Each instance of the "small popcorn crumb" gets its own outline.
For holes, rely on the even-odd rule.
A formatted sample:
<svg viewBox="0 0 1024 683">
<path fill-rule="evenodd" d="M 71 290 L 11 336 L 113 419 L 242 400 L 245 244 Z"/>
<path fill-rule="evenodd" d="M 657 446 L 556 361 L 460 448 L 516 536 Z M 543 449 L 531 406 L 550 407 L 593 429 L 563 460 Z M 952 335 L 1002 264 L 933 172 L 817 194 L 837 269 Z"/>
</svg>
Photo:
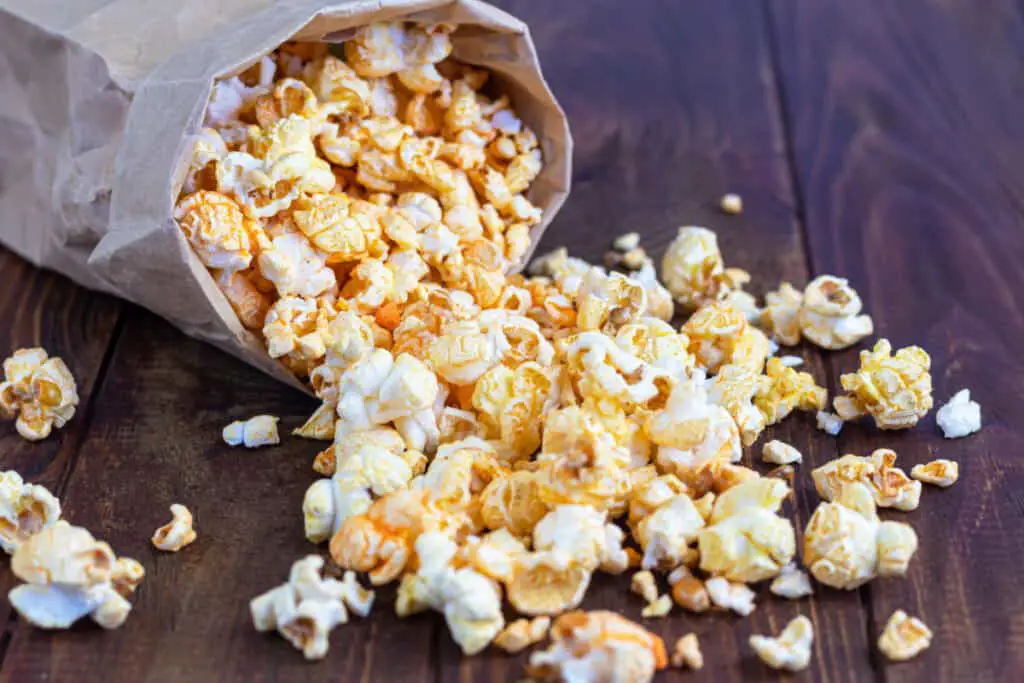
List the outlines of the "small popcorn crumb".
<svg viewBox="0 0 1024 683">
<path fill-rule="evenodd" d="M 244 421 L 235 421 L 225 427 L 222 433 L 223 440 L 230 446 L 236 446 L 243 445 L 248 448 L 254 448 L 262 446 L 279 444 L 280 440 L 277 428 L 279 417 L 268 415 L 259 415 Z"/>
<path fill-rule="evenodd" d="M 980 430 L 981 426 L 981 413 L 980 404 L 970 399 L 970 389 L 962 389 L 937 411 L 936 420 L 945 437 L 949 439 L 964 437 Z"/>
<path fill-rule="evenodd" d="M 793 446 L 779 440 L 771 440 L 764 445 L 762 451 L 762 459 L 766 462 L 779 465 L 785 465 L 802 461 L 802 454 Z"/>
<path fill-rule="evenodd" d="M 959 479 L 959 466 L 957 462 L 944 459 L 938 459 L 928 463 L 916 465 L 912 468 L 910 476 L 915 480 L 945 488 L 954 484 Z"/>
<path fill-rule="evenodd" d="M 705 582 L 706 589 L 712 603 L 722 608 L 731 610 L 742 616 L 747 616 L 753 612 L 756 606 L 754 602 L 755 593 L 744 584 L 740 583 L 732 583 L 721 577 L 714 577 Z"/>
<path fill-rule="evenodd" d="M 787 367 L 798 367 L 804 364 L 804 359 L 798 356 L 792 355 L 784 355 L 780 357 L 780 362 Z"/>
<path fill-rule="evenodd" d="M 832 436 L 837 436 L 841 431 L 844 421 L 837 415 L 831 412 L 825 411 L 817 411 L 816 416 L 817 428 Z"/>
<path fill-rule="evenodd" d="M 622 264 L 623 260 L 623 254 L 614 250 L 605 251 L 603 258 L 603 263 L 606 268 L 610 270 L 616 268 Z"/>
<path fill-rule="evenodd" d="M 679 668 L 688 668 L 694 670 L 698 670 L 702 668 L 704 662 L 697 635 L 695 633 L 691 633 L 678 639 L 674 645 L 671 660 L 673 666 Z"/>
<path fill-rule="evenodd" d="M 172 514 L 172 521 L 156 530 L 151 539 L 152 544 L 158 549 L 168 552 L 176 552 L 195 541 L 198 533 L 193 529 L 193 515 L 184 505 L 173 504 L 169 507 Z"/>
<path fill-rule="evenodd" d="M 510 654 L 515 654 L 541 641 L 546 637 L 551 625 L 551 618 L 544 616 L 531 619 L 519 619 L 507 625 L 505 629 L 498 634 L 494 641 L 494 645 Z"/>
<path fill-rule="evenodd" d="M 808 596 L 813 593 L 808 575 L 791 563 L 783 568 L 778 576 L 771 582 L 770 591 L 776 595 L 788 599 L 793 600 Z"/>
<path fill-rule="evenodd" d="M 813 639 L 813 626 L 809 619 L 803 616 L 798 616 L 790 622 L 777 638 L 759 635 L 750 636 L 749 643 L 759 658 L 774 669 L 783 669 L 789 671 L 799 671 L 805 669 L 809 664 Z"/>
<path fill-rule="evenodd" d="M 655 602 L 658 598 L 658 591 L 654 576 L 648 569 L 634 573 L 631 579 L 631 588 L 632 592 L 640 596 L 649 604 Z"/>
<path fill-rule="evenodd" d="M 920 620 L 910 616 L 902 610 L 896 610 L 888 621 L 878 641 L 878 646 L 881 652 L 889 659 L 893 661 L 905 661 L 913 658 L 929 647 L 933 634 L 931 630 Z"/>
<path fill-rule="evenodd" d="M 735 215 L 742 213 L 743 207 L 743 202 L 741 196 L 735 193 L 727 193 L 720 199 L 720 207 L 722 211 L 728 214 Z"/>
<path fill-rule="evenodd" d="M 645 251 L 641 246 L 627 251 L 622 257 L 622 265 L 629 270 L 638 270 L 642 268 L 644 263 L 648 261 L 648 257 Z"/>
<path fill-rule="evenodd" d="M 630 232 L 617 236 L 613 242 L 613 248 L 617 251 L 625 253 L 634 250 L 639 246 L 640 240 L 640 235 L 636 232 Z"/>
<path fill-rule="evenodd" d="M 641 612 L 642 618 L 663 618 L 669 614 L 673 605 L 672 599 L 667 593 L 659 597 L 647 605 Z"/>
</svg>

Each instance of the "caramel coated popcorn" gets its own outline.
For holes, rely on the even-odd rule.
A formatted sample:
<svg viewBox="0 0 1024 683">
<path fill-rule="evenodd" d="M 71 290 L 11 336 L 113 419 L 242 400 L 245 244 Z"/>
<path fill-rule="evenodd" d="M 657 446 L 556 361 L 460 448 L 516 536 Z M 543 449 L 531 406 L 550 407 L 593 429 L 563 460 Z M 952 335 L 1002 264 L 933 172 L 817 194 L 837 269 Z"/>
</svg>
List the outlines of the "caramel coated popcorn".
<svg viewBox="0 0 1024 683">
<path fill-rule="evenodd" d="M 22 437 L 31 441 L 37 441 L 47 438 L 54 427 L 61 428 L 73 417 L 79 401 L 76 383 L 68 368 L 60 358 L 50 358 L 43 348 L 29 348 L 18 350 L 3 362 L 4 380 L 0 385 L 0 416 L 10 419 L 16 419 L 15 427 Z"/>
<path fill-rule="evenodd" d="M 930 356 L 921 348 L 914 346 L 900 349 L 893 354 L 889 340 L 880 339 L 871 350 L 860 352 L 860 367 L 857 372 L 841 375 L 842 388 L 849 394 L 834 398 L 834 409 L 841 419 L 848 421 L 864 415 L 871 415 L 880 429 L 901 429 L 913 427 L 933 406 Z"/>
<path fill-rule="evenodd" d="M 891 661 L 905 661 L 915 657 L 929 647 L 933 636 L 932 632 L 921 620 L 910 616 L 902 610 L 896 610 L 888 620 L 878 640 L 878 649 Z"/>
<path fill-rule="evenodd" d="M 882 507 L 891 507 L 905 511 L 915 510 L 918 506 L 921 492 L 921 483 L 910 478 L 902 469 L 895 466 L 897 456 L 895 452 L 889 449 L 878 449 L 869 456 L 863 457 L 852 455 L 845 455 L 813 470 L 811 474 L 818 492 L 826 501 L 835 499 L 845 484 L 855 482 L 865 485 L 872 495 L 877 506 Z"/>
</svg>

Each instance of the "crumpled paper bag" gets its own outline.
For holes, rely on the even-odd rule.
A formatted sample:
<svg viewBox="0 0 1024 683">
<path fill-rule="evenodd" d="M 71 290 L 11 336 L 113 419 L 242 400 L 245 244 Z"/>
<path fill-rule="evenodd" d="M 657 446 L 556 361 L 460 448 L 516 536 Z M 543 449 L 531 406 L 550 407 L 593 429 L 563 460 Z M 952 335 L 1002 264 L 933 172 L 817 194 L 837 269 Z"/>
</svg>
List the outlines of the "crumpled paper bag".
<svg viewBox="0 0 1024 683">
<path fill-rule="evenodd" d="M 572 143 L 566 119 L 543 78 L 526 24 L 480 0 L 352 0 L 345 2 L 239 0 L 0 0 L 0 242 L 35 264 L 61 272 L 87 287 L 115 294 L 156 312 L 190 335 L 208 341 L 295 387 L 304 388 L 285 368 L 268 356 L 260 339 L 244 327 L 178 229 L 172 211 L 215 78 L 237 74 L 286 40 L 340 42 L 349 36 L 354 28 L 376 21 L 402 19 L 455 24 L 454 58 L 490 69 L 522 118 L 538 133 L 546 166 L 529 191 L 529 198 L 545 212 L 542 223 L 533 230 L 534 247 L 568 194 L 571 172 Z"/>
</svg>

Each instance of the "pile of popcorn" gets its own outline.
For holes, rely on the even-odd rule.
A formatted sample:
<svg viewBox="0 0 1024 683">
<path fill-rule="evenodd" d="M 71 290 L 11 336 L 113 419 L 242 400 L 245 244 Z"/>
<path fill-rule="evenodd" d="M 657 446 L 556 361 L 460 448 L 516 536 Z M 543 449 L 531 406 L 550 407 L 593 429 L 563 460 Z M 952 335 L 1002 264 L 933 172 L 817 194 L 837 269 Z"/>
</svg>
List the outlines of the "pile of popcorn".
<svg viewBox="0 0 1024 683">
<path fill-rule="evenodd" d="M 739 462 L 765 429 L 798 411 L 814 413 L 821 428 L 835 435 L 845 423 L 869 416 L 880 430 L 912 428 L 933 406 L 929 355 L 917 346 L 894 350 L 885 338 L 860 354 L 860 367 L 840 379 L 844 393 L 831 399 L 796 356 L 775 357 L 778 348 L 806 341 L 829 351 L 851 347 L 875 332 L 856 291 L 842 278 L 822 274 L 800 290 L 785 281 L 759 301 L 743 289 L 750 274 L 724 265 L 714 232 L 700 227 L 681 227 L 658 272 L 634 233 L 617 238 L 605 269 L 557 250 L 534 261 L 527 276 L 509 273 L 524 257 L 542 212 L 526 197 L 543 161 L 536 136 L 517 116 L 508 97 L 482 94 L 488 74 L 450 59 L 452 26 L 396 23 L 362 27 L 337 55 L 321 44 L 286 44 L 242 74 L 217 82 L 175 214 L 182 231 L 246 326 L 265 340 L 267 351 L 308 384 L 323 403 L 295 435 L 332 442 L 312 462 L 319 475 L 301 502 L 306 535 L 312 543 L 326 543 L 338 580 L 317 554 L 296 561 L 287 582 L 250 602 L 256 629 L 277 631 L 311 660 L 326 656 L 331 629 L 371 610 L 375 593 L 358 585 L 357 572 L 374 587 L 395 584 L 400 617 L 430 610 L 442 614 L 453 639 L 468 656 L 492 645 L 514 653 L 551 638 L 529 658 L 528 674 L 535 680 L 641 682 L 668 666 L 699 668 L 704 664 L 696 634 L 688 634 L 668 650 L 660 638 L 616 613 L 577 611 L 596 573 L 631 574 L 629 585 L 644 602 L 643 617 L 726 609 L 746 617 L 757 607 L 751 584 L 769 580 L 771 593 L 793 601 L 812 594 L 812 581 L 848 591 L 876 578 L 904 576 L 919 542 L 910 524 L 879 519 L 877 509 L 915 510 L 925 483 L 948 487 L 959 477 L 957 462 L 939 460 L 902 471 L 892 450 L 844 456 L 810 473 L 821 500 L 802 534 L 802 570 L 797 563 L 798 534 L 783 508 L 801 452 L 777 439 L 763 446 L 763 461 L 779 467 L 767 475 Z M 31 612 L 31 597 L 45 591 L 78 591 L 80 612 L 35 622 L 58 627 L 88 613 L 103 626 L 119 625 L 142 569 L 59 519 L 57 501 L 9 472 L 0 484 L 0 536 L 24 585 L 10 594 L 17 609 Z M 67 368 L 33 348 L 6 361 L 0 404 L 27 438 L 44 436 L 71 417 L 77 397 Z M 778 636 L 752 635 L 749 646 L 768 666 L 795 671 L 809 666 L 813 624 L 798 616 Z M 922 622 L 898 611 L 878 643 L 891 659 L 907 659 L 926 648 L 932 634 Z M 99 549 L 88 556 L 102 568 L 63 565 L 44 582 L 18 554 L 50 558 L 62 544 Z M 939 411 L 939 424 L 950 438 L 980 429 L 980 409 L 965 390 Z M 225 427 L 228 444 L 255 447 L 279 443 L 276 417 L 263 415 Z M 153 535 L 154 546 L 173 552 L 196 540 L 190 511 L 175 504 L 172 521 Z M 522 618 L 505 623 L 505 602 Z"/>
</svg>

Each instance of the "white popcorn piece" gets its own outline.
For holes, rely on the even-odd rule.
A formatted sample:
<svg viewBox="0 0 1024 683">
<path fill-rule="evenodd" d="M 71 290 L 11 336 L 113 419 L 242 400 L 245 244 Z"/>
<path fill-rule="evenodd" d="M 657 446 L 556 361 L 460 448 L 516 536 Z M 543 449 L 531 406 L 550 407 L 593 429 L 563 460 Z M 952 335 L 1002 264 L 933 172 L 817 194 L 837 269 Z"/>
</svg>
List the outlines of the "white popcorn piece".
<svg viewBox="0 0 1024 683">
<path fill-rule="evenodd" d="M 10 590 L 9 600 L 21 617 L 37 627 L 48 629 L 66 629 L 79 619 L 88 615 L 104 629 L 115 629 L 123 624 L 132 608 L 125 596 L 132 593 L 145 574 L 140 564 L 127 558 L 117 559 L 108 544 L 98 541 L 86 530 L 60 521 L 23 541 L 14 554 L 10 563 L 13 573 L 25 583 Z"/>
<path fill-rule="evenodd" d="M 512 622 L 505 627 L 494 640 L 494 645 L 510 654 L 515 654 L 545 639 L 551 626 L 551 618 L 545 616 L 531 619 L 519 619 Z"/>
<path fill-rule="evenodd" d="M 173 518 L 171 522 L 157 529 L 151 539 L 153 546 L 160 550 L 168 552 L 177 552 L 197 539 L 197 533 L 193 528 L 193 515 L 184 505 L 173 504 L 169 507 Z"/>
<path fill-rule="evenodd" d="M 809 666 L 814 635 L 812 622 L 804 616 L 798 616 L 788 624 L 778 637 L 771 637 L 759 635 L 752 635 L 749 640 L 750 646 L 761 659 L 772 668 L 790 671 L 801 671 Z"/>
<path fill-rule="evenodd" d="M 334 271 L 327 267 L 325 256 L 313 247 L 303 235 L 294 233 L 287 233 L 274 238 L 266 249 L 262 250 L 258 258 L 260 270 L 264 277 L 273 283 L 280 296 L 292 295 L 310 297 L 315 297 L 335 287 L 337 283 Z"/>
<path fill-rule="evenodd" d="M 838 415 L 824 410 L 819 410 L 816 414 L 816 420 L 817 428 L 832 436 L 837 436 L 840 432 L 843 426 L 844 422 Z"/>
<path fill-rule="evenodd" d="M 700 649 L 698 637 L 695 633 L 690 633 L 678 639 L 674 645 L 671 657 L 671 662 L 674 667 L 681 668 L 688 668 L 692 670 L 698 670 L 703 668 L 704 662 L 703 654 Z"/>
<path fill-rule="evenodd" d="M 44 349 L 36 347 L 18 350 L 3 362 L 4 380 L 0 385 L 0 418 L 16 419 L 15 428 L 22 437 L 31 441 L 37 441 L 47 438 L 54 427 L 61 428 L 73 417 L 79 401 L 76 382 L 70 371 L 60 358 L 50 358 Z"/>
<path fill-rule="evenodd" d="M 644 551 L 641 566 L 645 569 L 670 570 L 682 563 L 690 550 L 690 544 L 695 541 L 706 522 L 690 497 L 684 493 L 673 497 L 634 525 L 634 534 Z"/>
<path fill-rule="evenodd" d="M 549 551 L 564 556 L 568 561 L 592 571 L 599 568 L 610 573 L 620 573 L 627 568 L 629 560 L 622 546 L 624 533 L 617 525 L 606 523 L 604 514 L 592 507 L 584 505 L 560 505 L 547 514 L 535 527 L 533 533 L 533 548 L 540 552 Z"/>
<path fill-rule="evenodd" d="M 307 660 L 323 659 L 327 654 L 329 646 L 328 637 L 331 629 L 348 622 L 348 610 L 365 617 L 372 607 L 375 592 L 364 589 L 357 583 L 354 572 L 346 572 L 342 581 L 332 578 L 323 578 L 321 574 L 324 564 L 323 558 L 317 555 L 310 555 L 294 562 L 287 582 L 251 600 L 250 610 L 255 628 L 262 632 L 275 630 L 297 649 L 301 650 Z"/>
<path fill-rule="evenodd" d="M 878 640 L 878 648 L 890 661 L 905 661 L 915 657 L 929 647 L 933 636 L 932 631 L 919 619 L 910 616 L 902 610 L 896 610 L 887 622 Z"/>
<path fill-rule="evenodd" d="M 643 608 L 640 615 L 644 618 L 664 618 L 671 612 L 673 605 L 672 597 L 665 593 Z"/>
<path fill-rule="evenodd" d="M 25 483 L 20 475 L 14 469 L 0 473 L 0 545 L 7 554 L 11 555 L 31 536 L 54 525 L 61 517 L 61 508 L 59 500 L 43 486 Z"/>
<path fill-rule="evenodd" d="M 640 242 L 640 235 L 636 232 L 630 232 L 617 236 L 613 242 L 613 248 L 617 251 L 625 253 L 637 248 Z"/>
<path fill-rule="evenodd" d="M 766 462 L 779 465 L 783 465 L 802 462 L 802 454 L 793 446 L 779 440 L 771 440 L 764 445 L 762 449 L 762 459 Z"/>
<path fill-rule="evenodd" d="M 714 577 L 705 581 L 705 586 L 712 603 L 721 608 L 731 610 L 742 616 L 749 616 L 754 610 L 756 606 L 754 602 L 756 594 L 745 585 L 741 583 L 733 583 L 722 577 Z"/>
<path fill-rule="evenodd" d="M 969 389 L 962 389 L 953 396 L 946 404 L 939 408 L 936 414 L 936 420 L 945 438 L 951 439 L 963 437 L 981 430 L 981 409 L 979 404 L 971 399 Z"/>
<path fill-rule="evenodd" d="M 740 195 L 733 193 L 728 193 L 723 195 L 720 201 L 720 207 L 723 212 L 728 214 L 735 215 L 742 213 L 743 209 L 743 201 Z"/>
<path fill-rule="evenodd" d="M 922 482 L 945 488 L 953 485 L 959 479 L 959 466 L 957 462 L 945 459 L 938 459 L 928 463 L 916 465 L 912 468 L 910 476 L 914 479 Z"/>
<path fill-rule="evenodd" d="M 814 279 L 805 289 L 802 303 L 798 316 L 800 329 L 804 337 L 817 345 L 830 350 L 845 349 L 873 333 L 873 321 L 869 315 L 859 315 L 862 308 L 862 302 L 858 294 L 849 284 L 847 280 L 830 275 L 823 275 Z"/>
<path fill-rule="evenodd" d="M 630 586 L 632 592 L 642 597 L 647 604 L 652 603 L 658 599 L 658 590 L 654 575 L 649 570 L 643 570 L 632 574 Z"/>
<path fill-rule="evenodd" d="M 794 368 L 802 366 L 804 363 L 804 359 L 799 356 L 791 355 L 784 355 L 779 358 L 783 365 Z"/>
<path fill-rule="evenodd" d="M 901 469 L 895 466 L 897 456 L 895 452 L 889 449 L 876 449 L 868 458 L 849 454 L 828 462 L 812 471 L 812 476 L 817 492 L 826 500 L 836 499 L 844 483 L 859 482 L 867 487 L 878 507 L 890 507 L 905 511 L 911 511 L 918 507 L 922 488 L 921 483 L 913 480 Z"/>
<path fill-rule="evenodd" d="M 791 563 L 782 568 L 781 573 L 770 583 L 770 590 L 773 594 L 787 599 L 794 600 L 811 595 L 813 592 L 808 575 Z"/>
<path fill-rule="evenodd" d="M 243 421 L 236 421 L 231 423 L 223 429 L 222 436 L 225 443 L 231 446 L 238 446 L 242 445 L 248 448 L 255 448 L 270 445 L 276 445 L 280 443 L 277 427 L 280 418 L 269 415 L 258 415 Z"/>
</svg>

